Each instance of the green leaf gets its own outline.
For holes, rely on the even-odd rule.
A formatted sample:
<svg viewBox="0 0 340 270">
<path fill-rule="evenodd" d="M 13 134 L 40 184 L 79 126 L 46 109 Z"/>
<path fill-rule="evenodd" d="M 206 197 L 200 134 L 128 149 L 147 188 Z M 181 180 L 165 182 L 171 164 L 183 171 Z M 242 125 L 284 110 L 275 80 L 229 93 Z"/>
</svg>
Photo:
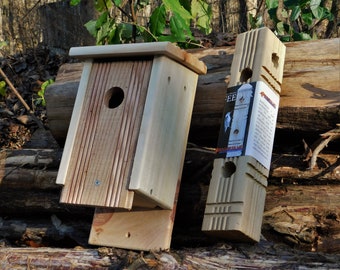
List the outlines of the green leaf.
<svg viewBox="0 0 340 270">
<path fill-rule="evenodd" d="M 251 26 L 251 29 L 256 29 L 262 27 L 263 27 L 263 18 L 262 16 L 254 17 L 250 12 L 248 16 L 249 18 L 249 22 Z"/>
<path fill-rule="evenodd" d="M 274 9 L 278 7 L 279 1 L 280 0 L 266 0 L 266 5 L 267 9 Z"/>
<path fill-rule="evenodd" d="M 310 7 L 311 11 L 315 18 L 320 19 L 324 18 L 325 12 L 324 8 L 320 6 L 321 2 L 321 0 L 311 0 L 310 5 Z"/>
<path fill-rule="evenodd" d="M 280 35 L 281 36 L 286 34 L 286 33 L 283 22 L 280 22 L 276 24 L 276 28 L 279 36 Z"/>
<path fill-rule="evenodd" d="M 190 28 L 186 23 L 186 21 L 181 17 L 176 14 L 174 14 L 170 19 L 170 26 L 171 34 L 175 37 L 178 42 L 183 42 L 187 41 L 188 37 L 191 39 L 193 39 Z"/>
<path fill-rule="evenodd" d="M 112 7 L 112 1 L 110 0 L 96 0 L 95 3 L 95 9 L 100 12 L 106 11 L 110 8 Z"/>
<path fill-rule="evenodd" d="M 334 16 L 329 10 L 325 8 L 325 13 L 324 18 L 329 20 L 330 21 L 334 20 Z"/>
<path fill-rule="evenodd" d="M 150 30 L 145 27 L 140 25 L 136 25 L 138 31 L 145 42 L 151 42 L 158 41 L 158 36 L 153 35 L 150 31 Z"/>
<path fill-rule="evenodd" d="M 179 0 L 162 0 L 167 10 L 172 12 L 183 19 L 184 21 L 188 21 L 193 18 L 192 17 L 190 13 L 180 4 Z"/>
<path fill-rule="evenodd" d="M 150 17 L 150 31 L 153 35 L 158 36 L 163 34 L 166 24 L 166 10 L 164 5 L 161 5 L 154 10 Z"/>
<path fill-rule="evenodd" d="M 278 35 L 282 41 L 290 41 L 293 30 L 291 26 L 282 22 L 280 22 L 276 24 L 276 27 Z"/>
<path fill-rule="evenodd" d="M 202 0 L 192 0 L 191 5 L 191 11 L 192 15 L 196 20 L 196 24 L 198 28 L 206 34 L 208 34 L 212 32 L 211 21 L 212 13 L 211 6 Z"/>
<path fill-rule="evenodd" d="M 301 9 L 307 8 L 310 3 L 310 0 L 299 0 L 298 5 L 299 5 Z M 293 1 L 295 0 L 291 0 Z"/>
<path fill-rule="evenodd" d="M 117 28 L 114 43 L 127 43 L 132 40 L 132 37 L 133 25 L 126 23 L 121 23 L 117 25 Z"/>
<path fill-rule="evenodd" d="M 310 3 L 310 8 L 311 10 L 319 7 L 321 3 L 321 0 L 311 0 Z"/>
<path fill-rule="evenodd" d="M 299 33 L 295 32 L 293 35 L 293 39 L 296 41 L 312 40 L 310 39 L 312 39 L 310 35 L 306 33 Z"/>
<path fill-rule="evenodd" d="M 84 25 L 90 34 L 94 37 L 96 37 L 97 33 L 96 22 L 96 20 L 91 20 L 89 21 Z"/>
<path fill-rule="evenodd" d="M 284 18 L 288 18 L 289 17 L 288 12 L 286 9 L 282 9 L 281 14 L 282 17 Z"/>
<path fill-rule="evenodd" d="M 106 11 L 102 13 L 96 21 L 96 28 L 98 29 L 102 27 L 106 22 L 107 24 L 108 19 L 109 15 L 108 17 L 109 13 Z"/>
<path fill-rule="evenodd" d="M 82 0 L 71 0 L 70 3 L 71 6 L 75 6 L 79 4 L 81 1 Z"/>
<path fill-rule="evenodd" d="M 116 6 L 120 6 L 122 2 L 122 0 L 113 0 L 114 5 Z"/>
<path fill-rule="evenodd" d="M 1 96 L 5 96 L 6 94 L 6 82 L 4 81 L 0 81 L 0 94 Z"/>
<path fill-rule="evenodd" d="M 176 37 L 171 35 L 162 35 L 158 37 L 158 41 L 162 42 L 167 41 L 172 43 L 176 43 L 177 41 Z"/>
<path fill-rule="evenodd" d="M 325 14 L 325 9 L 322 7 L 316 7 L 318 8 L 313 9 L 315 8 L 311 9 L 312 13 L 316 19 L 320 19 L 319 20 L 324 18 Z"/>
<path fill-rule="evenodd" d="M 290 20 L 293 21 L 297 20 L 301 13 L 301 9 L 300 6 L 294 6 L 292 9 L 290 17 Z"/>
<path fill-rule="evenodd" d="M 303 13 L 302 12 L 301 17 L 303 21 L 303 22 L 309 26 L 311 26 L 313 23 L 313 17 L 311 13 Z"/>
<path fill-rule="evenodd" d="M 46 88 L 53 83 L 54 83 L 54 80 L 52 79 L 50 79 L 46 81 L 42 84 L 40 89 L 37 94 L 40 97 L 36 100 L 36 104 L 42 104 L 40 105 L 44 106 L 46 105 L 45 96 L 44 98 Z"/>
</svg>

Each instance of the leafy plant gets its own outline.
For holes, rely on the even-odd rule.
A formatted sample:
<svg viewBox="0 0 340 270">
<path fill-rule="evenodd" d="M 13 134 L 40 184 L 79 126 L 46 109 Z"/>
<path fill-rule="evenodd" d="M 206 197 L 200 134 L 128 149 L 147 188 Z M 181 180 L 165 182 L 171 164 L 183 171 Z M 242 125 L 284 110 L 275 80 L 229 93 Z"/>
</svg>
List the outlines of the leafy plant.
<svg viewBox="0 0 340 270">
<path fill-rule="evenodd" d="M 1 96 L 5 96 L 6 94 L 6 82 L 4 81 L 0 81 L 0 94 Z"/>
<path fill-rule="evenodd" d="M 192 26 L 205 34 L 209 34 L 212 30 L 211 25 L 211 21 L 212 13 L 210 5 L 207 4 L 205 0 L 161 0 L 159 5 L 153 9 L 146 23 L 141 22 L 140 15 L 150 7 L 150 0 L 129 0 L 125 1 L 119 0 L 95 0 L 95 8 L 99 13 L 99 17 L 95 20 L 91 20 L 85 24 L 86 29 L 96 38 L 97 45 L 139 42 L 168 41 L 175 42 L 181 47 L 199 46 L 199 42 L 194 37 L 192 33 Z M 82 0 L 72 0 L 70 5 L 78 5 Z M 121 13 L 123 17 L 117 16 L 117 10 Z"/>
<path fill-rule="evenodd" d="M 55 82 L 54 81 L 53 79 L 50 79 L 48 80 L 43 83 L 42 84 L 39 91 L 37 93 L 38 97 L 39 96 L 35 101 L 35 105 L 39 105 L 46 106 L 45 95 L 45 91 L 47 87 L 48 86 Z"/>
<path fill-rule="evenodd" d="M 326 8 L 322 6 L 323 0 L 283 0 L 283 5 L 279 5 L 280 0 L 266 0 L 266 8 L 268 9 L 268 13 L 275 26 L 275 30 L 282 41 L 294 41 L 314 39 L 317 38 L 315 28 L 322 21 L 326 19 L 330 21 L 334 19 L 333 14 Z"/>
</svg>

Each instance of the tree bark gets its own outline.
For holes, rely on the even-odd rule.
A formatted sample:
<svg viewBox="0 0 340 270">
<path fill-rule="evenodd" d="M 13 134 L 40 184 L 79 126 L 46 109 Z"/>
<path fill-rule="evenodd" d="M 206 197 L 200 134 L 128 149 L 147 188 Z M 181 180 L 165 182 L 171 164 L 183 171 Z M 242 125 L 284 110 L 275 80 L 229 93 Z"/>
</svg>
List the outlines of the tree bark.
<svg viewBox="0 0 340 270">
<path fill-rule="evenodd" d="M 93 249 L 73 249 L 51 248 L 4 248 L 0 249 L 0 263 L 1 269 L 114 269 L 129 269 L 133 270 L 142 269 L 202 269 L 206 270 L 243 269 L 295 269 L 299 268 L 308 269 L 338 269 L 340 265 L 340 255 L 309 253 L 289 250 L 284 246 L 274 245 L 269 242 L 263 241 L 256 245 L 226 244 L 202 248 L 186 249 L 179 251 L 143 253 L 139 253 L 118 249 L 105 248 Z"/>
</svg>

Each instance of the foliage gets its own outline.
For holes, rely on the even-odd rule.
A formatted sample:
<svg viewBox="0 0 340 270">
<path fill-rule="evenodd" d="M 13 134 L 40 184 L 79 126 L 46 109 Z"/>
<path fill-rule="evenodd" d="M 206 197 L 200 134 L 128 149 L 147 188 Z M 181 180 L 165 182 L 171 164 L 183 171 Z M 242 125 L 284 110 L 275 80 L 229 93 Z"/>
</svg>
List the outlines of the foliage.
<svg viewBox="0 0 340 270">
<path fill-rule="evenodd" d="M 40 97 L 35 100 L 35 105 L 39 105 L 46 106 L 45 95 L 45 91 L 47 87 L 48 86 L 55 82 L 54 81 L 53 79 L 50 79 L 48 80 L 43 83 L 42 84 L 40 89 L 37 94 Z"/>
<path fill-rule="evenodd" d="M 317 38 L 314 28 L 324 20 L 333 21 L 334 17 L 330 10 L 322 6 L 323 2 L 322 0 L 283 0 L 283 5 L 280 5 L 280 0 L 266 0 L 266 6 L 269 15 L 274 24 L 276 32 L 282 41 L 291 41 L 308 40 Z M 259 21 L 262 20 L 262 16 L 256 17 L 250 16 L 250 22 L 252 27 L 255 28 L 259 26 Z"/>
<path fill-rule="evenodd" d="M 6 82 L 4 81 L 0 81 L 0 96 L 5 96 L 6 94 Z"/>
<path fill-rule="evenodd" d="M 192 33 L 191 26 L 206 34 L 208 34 L 212 31 L 211 24 L 212 13 L 210 5 L 207 4 L 205 0 L 161 0 L 159 5 L 154 8 L 147 19 L 147 22 L 142 23 L 139 17 L 145 11 L 150 8 L 150 0 L 130 0 L 126 1 L 118 0 L 95 0 L 95 8 L 99 13 L 99 17 L 95 20 L 91 20 L 85 24 L 86 28 L 96 39 L 97 45 L 137 42 L 141 42 L 166 41 L 175 42 L 181 47 L 186 48 L 192 46 L 199 45 L 199 41 L 196 41 Z M 81 0 L 72 0 L 70 5 L 78 5 Z M 115 15 L 117 10 L 122 14 L 123 19 L 119 16 Z"/>
</svg>

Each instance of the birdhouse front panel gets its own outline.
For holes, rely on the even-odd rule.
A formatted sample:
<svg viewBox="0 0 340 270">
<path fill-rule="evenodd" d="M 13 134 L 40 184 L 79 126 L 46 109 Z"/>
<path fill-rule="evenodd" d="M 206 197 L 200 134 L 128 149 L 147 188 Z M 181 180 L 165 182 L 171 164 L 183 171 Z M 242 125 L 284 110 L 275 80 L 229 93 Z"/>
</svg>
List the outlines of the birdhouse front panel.
<svg viewBox="0 0 340 270">
<path fill-rule="evenodd" d="M 74 113 L 79 115 L 78 125 L 76 127 L 70 126 L 70 129 L 76 128 L 72 149 L 67 149 L 71 152 L 67 169 L 65 173 L 64 186 L 61 196 L 61 202 L 65 203 L 122 208 L 132 208 L 134 193 L 127 189 L 128 181 L 132 165 L 147 92 L 152 64 L 152 59 L 142 60 L 127 61 L 97 60 L 92 63 L 90 72 L 87 79 L 87 88 L 79 91 L 85 91 L 81 108 L 75 108 Z"/>
</svg>

